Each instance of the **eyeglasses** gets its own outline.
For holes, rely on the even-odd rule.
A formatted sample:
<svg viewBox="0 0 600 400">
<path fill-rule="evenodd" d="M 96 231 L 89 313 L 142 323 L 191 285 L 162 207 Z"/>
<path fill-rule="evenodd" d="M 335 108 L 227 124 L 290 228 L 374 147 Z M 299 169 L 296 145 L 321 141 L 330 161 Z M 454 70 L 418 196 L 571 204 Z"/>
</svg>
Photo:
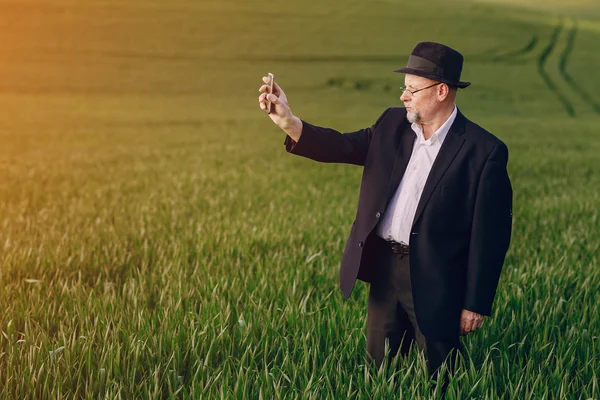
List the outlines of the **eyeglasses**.
<svg viewBox="0 0 600 400">
<path fill-rule="evenodd" d="M 441 84 L 443 82 L 439 82 L 434 84 L 433 84 L 424 88 L 419 89 L 415 90 L 411 90 L 409 89 L 405 86 L 401 86 L 400 89 L 402 93 L 402 94 L 406 91 L 407 91 L 413 96 L 418 92 L 424 90 Z"/>
</svg>

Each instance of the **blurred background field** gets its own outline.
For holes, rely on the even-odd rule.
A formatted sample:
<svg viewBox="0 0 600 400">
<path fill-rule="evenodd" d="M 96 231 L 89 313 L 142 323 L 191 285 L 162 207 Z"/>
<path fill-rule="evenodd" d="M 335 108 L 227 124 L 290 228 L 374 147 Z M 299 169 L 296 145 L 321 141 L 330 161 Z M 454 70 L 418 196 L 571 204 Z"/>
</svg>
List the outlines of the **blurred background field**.
<svg viewBox="0 0 600 400">
<path fill-rule="evenodd" d="M 398 106 L 403 75 L 390 72 L 404 65 L 416 42 L 430 40 L 446 43 L 466 55 L 463 79 L 474 83 L 457 97 L 461 112 L 508 143 L 510 153 L 509 170 L 514 190 L 513 237 L 492 315 L 480 330 L 464 339 L 472 367 L 460 370 L 451 383 L 449 398 L 600 399 L 600 272 L 598 264 L 600 135 L 600 6 L 591 1 L 530 1 L 525 7 L 512 0 L 406 2 L 398 0 L 304 2 L 152 0 L 78 2 L 71 0 L 2 0 L 0 7 L 0 308 L 0 398 L 18 398 L 430 398 L 424 361 L 416 351 L 387 375 L 367 368 L 364 361 L 367 285 L 358 282 L 352 297 L 344 302 L 338 287 L 338 267 L 357 203 L 361 169 L 353 166 L 319 164 L 284 153 L 283 135 L 257 107 L 261 77 L 271 71 L 286 92 L 295 115 L 314 123 L 347 132 L 371 125 L 386 107 Z"/>
</svg>

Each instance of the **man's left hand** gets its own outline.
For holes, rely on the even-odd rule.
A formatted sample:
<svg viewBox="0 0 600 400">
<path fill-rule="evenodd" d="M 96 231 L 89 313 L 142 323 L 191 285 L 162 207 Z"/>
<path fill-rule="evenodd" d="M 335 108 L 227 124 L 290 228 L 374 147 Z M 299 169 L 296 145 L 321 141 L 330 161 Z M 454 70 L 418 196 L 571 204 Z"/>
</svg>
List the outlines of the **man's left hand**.
<svg viewBox="0 0 600 400">
<path fill-rule="evenodd" d="M 463 309 L 461 314 L 460 323 L 460 335 L 464 336 L 465 335 L 478 329 L 482 326 L 484 317 L 480 314 Z"/>
</svg>

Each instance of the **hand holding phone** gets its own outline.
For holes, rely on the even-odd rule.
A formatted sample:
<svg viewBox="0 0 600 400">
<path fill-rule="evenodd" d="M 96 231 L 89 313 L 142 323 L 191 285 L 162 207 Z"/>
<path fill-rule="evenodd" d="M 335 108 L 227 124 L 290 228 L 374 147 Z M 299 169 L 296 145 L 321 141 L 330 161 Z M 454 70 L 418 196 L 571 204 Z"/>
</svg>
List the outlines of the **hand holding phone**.
<svg viewBox="0 0 600 400">
<path fill-rule="evenodd" d="M 267 113 L 272 121 L 283 130 L 294 140 L 297 142 L 302 132 L 302 121 L 293 114 L 288 104 L 287 96 L 282 89 L 274 80 L 274 75 L 268 72 L 268 76 L 263 76 L 262 80 L 264 84 L 259 88 L 260 95 L 258 99 L 260 108 Z M 271 100 L 266 99 L 268 95 L 272 95 Z"/>
</svg>

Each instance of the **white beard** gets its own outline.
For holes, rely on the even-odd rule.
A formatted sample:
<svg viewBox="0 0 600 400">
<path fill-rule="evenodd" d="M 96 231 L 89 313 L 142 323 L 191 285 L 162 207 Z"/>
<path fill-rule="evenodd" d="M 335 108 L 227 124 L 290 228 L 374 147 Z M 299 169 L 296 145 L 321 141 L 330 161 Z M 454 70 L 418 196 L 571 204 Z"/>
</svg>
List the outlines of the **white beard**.
<svg viewBox="0 0 600 400">
<path fill-rule="evenodd" d="M 413 110 L 415 111 L 408 111 L 407 114 L 407 118 L 410 123 L 417 123 L 421 121 L 421 115 L 419 111 L 417 110 Z"/>
</svg>

